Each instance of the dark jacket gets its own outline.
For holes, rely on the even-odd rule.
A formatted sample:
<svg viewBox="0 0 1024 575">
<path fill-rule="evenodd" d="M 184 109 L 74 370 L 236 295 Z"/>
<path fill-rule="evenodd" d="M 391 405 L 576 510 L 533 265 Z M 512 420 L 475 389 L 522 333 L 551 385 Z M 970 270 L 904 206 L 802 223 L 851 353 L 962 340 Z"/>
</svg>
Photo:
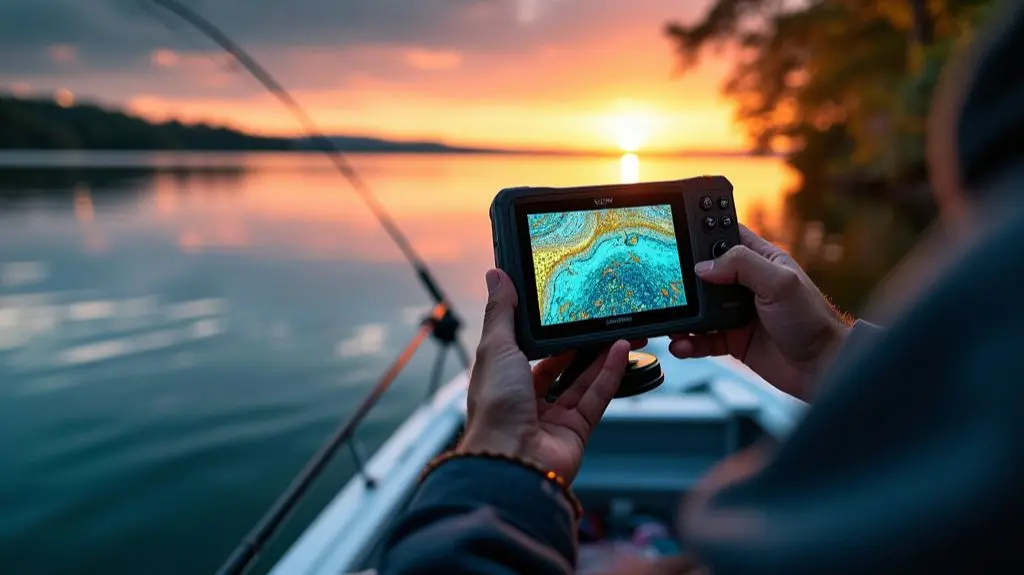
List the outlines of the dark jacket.
<svg viewBox="0 0 1024 575">
<path fill-rule="evenodd" d="M 410 507 L 387 540 L 378 574 L 402 574 L 559 575 L 572 573 L 577 551 L 575 526 L 570 505 L 550 481 L 533 471 L 514 463 L 488 459 L 456 459 L 443 464 L 426 477 Z"/>
</svg>

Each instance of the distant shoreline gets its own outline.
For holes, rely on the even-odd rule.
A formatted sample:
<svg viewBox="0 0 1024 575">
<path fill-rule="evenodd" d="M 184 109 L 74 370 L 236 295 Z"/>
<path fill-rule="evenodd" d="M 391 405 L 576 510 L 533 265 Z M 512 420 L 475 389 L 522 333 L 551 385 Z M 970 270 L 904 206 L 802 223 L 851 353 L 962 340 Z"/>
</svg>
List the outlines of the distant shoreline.
<svg viewBox="0 0 1024 575">
<path fill-rule="evenodd" d="M 268 156 L 298 156 L 321 157 L 322 152 L 315 150 L 246 150 L 238 151 L 216 150 L 104 150 L 48 149 L 8 150 L 0 149 L 0 174 L 36 176 L 46 173 L 80 174 L 110 172 L 144 174 L 167 173 L 189 174 L 216 173 L 240 173 L 252 170 L 274 169 L 267 166 L 251 165 L 244 159 Z M 530 158 L 599 159 L 616 160 L 625 154 L 577 151 L 568 152 L 519 150 L 457 150 L 425 152 L 421 151 L 379 151 L 355 150 L 342 153 L 351 158 L 378 156 L 410 157 L 415 156 L 483 156 L 517 158 Z M 751 154 L 712 152 L 698 152 L 637 154 L 641 159 L 702 158 L 751 158 L 766 157 Z M 323 157 L 323 169 L 334 169 L 327 158 Z"/>
<path fill-rule="evenodd" d="M 784 154 L 761 154 L 746 152 L 703 150 L 685 151 L 619 152 L 607 151 L 503 149 L 469 148 L 450 147 L 450 148 L 426 150 L 401 148 L 376 150 L 372 149 L 339 149 L 344 155 L 483 155 L 506 156 L 573 157 L 619 158 L 628 155 L 635 155 L 641 158 L 704 157 L 735 157 L 746 158 L 771 157 L 782 158 Z M 0 148 L 0 168 L 11 165 L 8 160 L 18 157 L 54 158 L 60 156 L 98 157 L 103 156 L 202 156 L 221 157 L 267 155 L 322 155 L 323 150 L 303 148 L 237 150 L 215 149 L 134 149 L 50 148 L 32 148 L 6 149 Z"/>
<path fill-rule="evenodd" d="M 157 123 L 118 110 L 87 103 L 66 106 L 46 99 L 21 99 L 0 93 L 0 117 L 5 118 L 6 128 L 0 136 L 0 154 L 53 153 L 204 153 L 304 153 L 324 151 L 324 146 L 311 137 L 261 136 L 226 127 L 201 124 L 185 124 L 175 120 Z M 413 141 L 391 140 L 374 136 L 326 135 L 326 139 L 341 152 L 347 154 L 448 154 L 571 157 L 619 157 L 625 153 L 613 150 L 567 150 L 531 148 L 482 147 L 451 144 L 435 141 Z M 661 150 L 636 153 L 642 157 L 752 157 L 765 156 L 741 150 Z"/>
</svg>

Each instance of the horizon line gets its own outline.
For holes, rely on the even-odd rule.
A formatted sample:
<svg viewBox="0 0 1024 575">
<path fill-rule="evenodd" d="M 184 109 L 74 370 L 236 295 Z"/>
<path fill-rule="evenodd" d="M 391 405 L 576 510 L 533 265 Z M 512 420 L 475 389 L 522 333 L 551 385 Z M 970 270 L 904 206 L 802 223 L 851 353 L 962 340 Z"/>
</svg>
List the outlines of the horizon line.
<svg viewBox="0 0 1024 575">
<path fill-rule="evenodd" d="M 362 133 L 342 134 L 322 132 L 322 136 L 330 140 L 369 140 L 395 146 L 415 146 L 434 147 L 435 149 L 418 150 L 414 149 L 374 150 L 340 148 L 347 153 L 467 153 L 550 156 L 584 156 L 619 157 L 630 154 L 647 157 L 720 156 L 776 157 L 784 156 L 784 152 L 760 152 L 750 149 L 737 148 L 719 149 L 671 149 L 663 147 L 649 150 L 617 150 L 613 148 L 561 148 L 506 146 L 500 143 L 488 144 L 455 143 L 442 137 L 434 138 L 429 136 L 407 139 L 384 134 L 372 135 Z M 42 94 L 21 95 L 0 89 L 0 98 L 9 98 L 13 100 L 52 104 L 66 108 L 95 107 L 109 113 L 119 114 L 141 120 L 153 125 L 163 125 L 174 123 L 192 127 L 206 127 L 228 129 L 249 137 L 260 139 L 274 139 L 313 144 L 317 136 L 300 133 L 284 133 L 243 127 L 231 122 L 212 120 L 189 121 L 178 117 L 169 117 L 157 120 L 137 114 L 121 105 L 90 98 L 79 99 L 67 106 L 62 106 L 51 97 L 47 97 Z M 293 151 L 304 151 L 300 148 Z"/>
</svg>

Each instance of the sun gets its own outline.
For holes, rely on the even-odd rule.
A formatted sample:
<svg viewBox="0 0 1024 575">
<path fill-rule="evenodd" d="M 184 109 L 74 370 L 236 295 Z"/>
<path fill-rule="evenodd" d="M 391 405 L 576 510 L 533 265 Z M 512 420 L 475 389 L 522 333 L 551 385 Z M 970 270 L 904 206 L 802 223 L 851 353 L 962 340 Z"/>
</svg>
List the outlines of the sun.
<svg viewBox="0 0 1024 575">
<path fill-rule="evenodd" d="M 626 153 L 637 153 L 645 143 L 650 134 L 651 124 L 650 117 L 646 114 L 635 112 L 624 112 L 617 114 L 614 118 L 614 130 L 619 148 Z"/>
</svg>

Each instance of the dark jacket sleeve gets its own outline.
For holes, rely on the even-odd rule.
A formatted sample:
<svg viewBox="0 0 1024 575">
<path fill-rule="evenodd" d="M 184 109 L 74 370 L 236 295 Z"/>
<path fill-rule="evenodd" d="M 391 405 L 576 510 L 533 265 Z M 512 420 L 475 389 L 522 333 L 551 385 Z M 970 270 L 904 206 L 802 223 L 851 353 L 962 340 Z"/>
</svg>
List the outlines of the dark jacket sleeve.
<svg viewBox="0 0 1024 575">
<path fill-rule="evenodd" d="M 378 571 L 379 575 L 446 574 L 512 575 L 517 574 L 544 575 L 564 575 L 572 573 L 577 553 L 575 524 L 570 505 L 557 487 L 536 472 L 511 462 L 479 458 L 465 458 L 448 461 L 429 474 L 420 487 L 409 508 L 399 521 L 386 541 Z"/>
<path fill-rule="evenodd" d="M 1024 312 L 1019 289 L 1024 282 L 1024 260 L 1016 253 L 1024 243 L 1024 223 L 1020 220 L 964 252 L 953 254 L 951 267 L 908 311 L 870 341 L 842 352 L 813 407 L 792 435 L 777 449 L 734 462 L 695 494 L 684 518 L 685 537 L 715 573 L 789 573 L 937 573 L 1024 572 L 1024 555 L 1019 552 L 1024 523 Z"/>
</svg>

